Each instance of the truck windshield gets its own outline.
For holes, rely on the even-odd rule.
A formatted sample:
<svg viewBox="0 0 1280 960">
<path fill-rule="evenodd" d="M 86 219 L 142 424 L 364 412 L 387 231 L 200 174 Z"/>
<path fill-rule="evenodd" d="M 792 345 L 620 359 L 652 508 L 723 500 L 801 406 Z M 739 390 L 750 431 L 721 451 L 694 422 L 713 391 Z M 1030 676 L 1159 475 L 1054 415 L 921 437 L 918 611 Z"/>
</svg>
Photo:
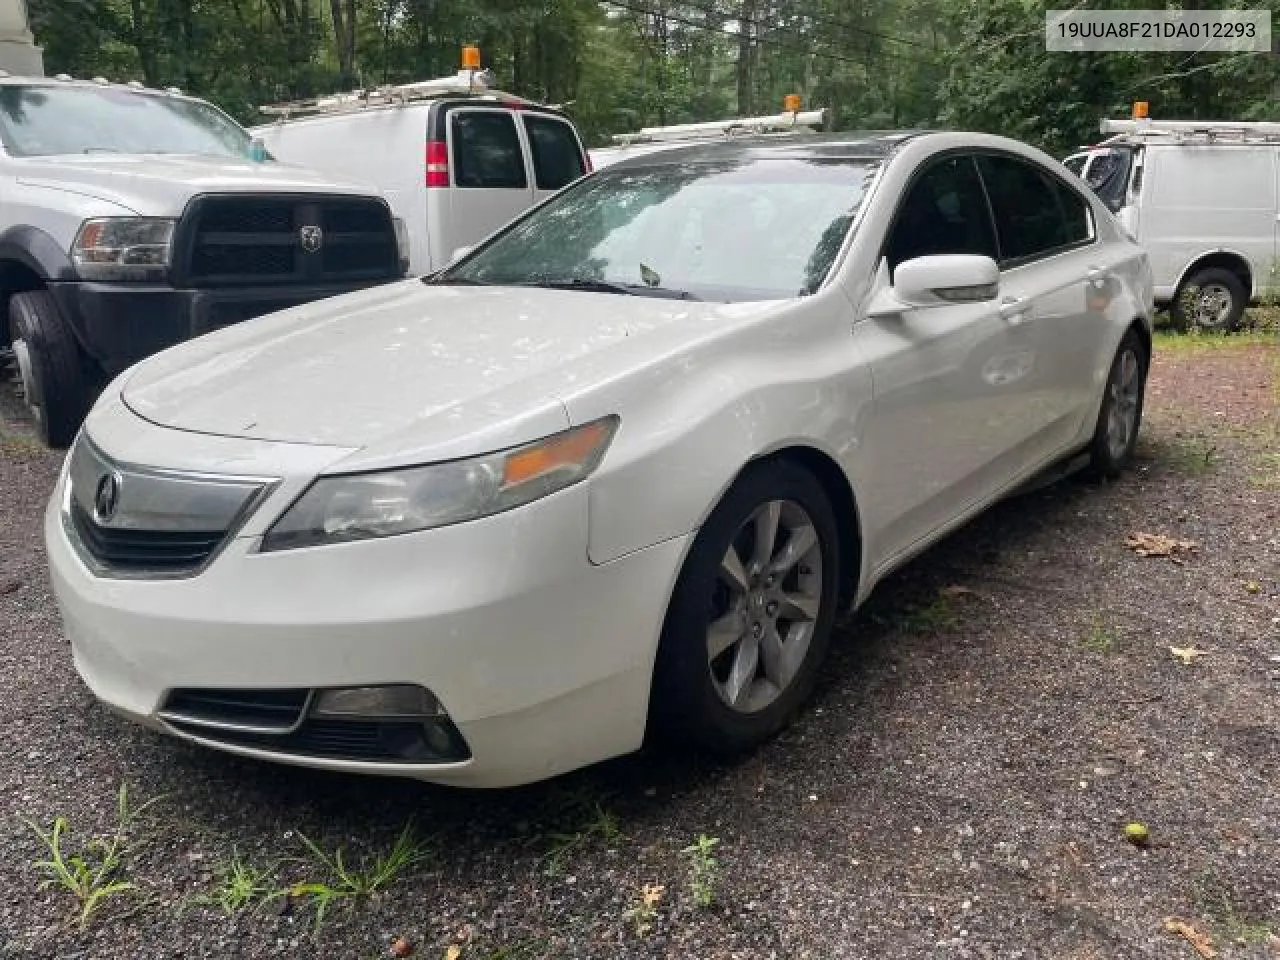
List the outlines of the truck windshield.
<svg viewBox="0 0 1280 960">
<path fill-rule="evenodd" d="M 839 251 L 876 167 L 875 161 L 780 158 L 736 160 L 679 162 L 605 170 L 566 190 L 452 268 L 432 278 L 435 283 L 518 285 L 720 301 L 780 299 L 806 295 L 819 288 Z"/>
<path fill-rule="evenodd" d="M 30 84 L 0 86 L 0 137 L 9 155 L 22 157 L 94 153 L 161 154 L 201 155 L 242 159 L 249 157 L 252 139 L 241 127 L 212 105 L 197 100 L 111 87 L 97 88 L 79 85 Z"/>
</svg>

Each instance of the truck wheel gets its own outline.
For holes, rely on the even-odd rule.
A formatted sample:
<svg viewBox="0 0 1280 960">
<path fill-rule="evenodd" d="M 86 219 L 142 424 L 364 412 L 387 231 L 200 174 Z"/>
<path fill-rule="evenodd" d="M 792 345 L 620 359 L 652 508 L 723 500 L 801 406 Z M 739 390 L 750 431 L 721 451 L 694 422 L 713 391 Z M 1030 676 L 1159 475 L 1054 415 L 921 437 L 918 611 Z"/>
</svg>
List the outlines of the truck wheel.
<svg viewBox="0 0 1280 960">
<path fill-rule="evenodd" d="M 87 411 L 89 399 L 84 360 L 70 329 L 61 316 L 52 297 L 45 291 L 31 291 L 11 295 L 9 303 L 9 319 L 12 348 L 26 404 L 35 421 L 41 438 L 48 446 L 62 448 L 72 442 Z"/>
<path fill-rule="evenodd" d="M 1195 272 L 1179 289 L 1170 308 L 1171 314 L 1180 329 L 1193 328 L 1218 332 L 1232 331 L 1238 327 L 1248 300 L 1248 294 L 1238 275 L 1224 268 L 1207 268 Z"/>
</svg>

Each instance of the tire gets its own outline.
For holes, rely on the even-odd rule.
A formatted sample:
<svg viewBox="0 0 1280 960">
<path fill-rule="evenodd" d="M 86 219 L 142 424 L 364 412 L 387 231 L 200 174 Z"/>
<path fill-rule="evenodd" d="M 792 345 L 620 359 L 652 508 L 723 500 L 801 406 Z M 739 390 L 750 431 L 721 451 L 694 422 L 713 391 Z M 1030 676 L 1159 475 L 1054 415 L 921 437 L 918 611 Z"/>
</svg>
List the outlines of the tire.
<svg viewBox="0 0 1280 960">
<path fill-rule="evenodd" d="M 85 361 L 78 345 L 48 291 L 31 291 L 11 295 L 9 303 L 9 318 L 11 341 L 27 405 L 36 423 L 40 437 L 48 446 L 59 448 L 68 446 L 73 440 L 88 409 L 90 393 L 86 380 Z"/>
<path fill-rule="evenodd" d="M 1214 267 L 1197 271 L 1180 286 L 1170 307 L 1171 315 L 1179 329 L 1193 328 L 1218 332 L 1232 331 L 1239 327 L 1248 299 L 1248 293 L 1238 275 L 1228 270 Z"/>
<path fill-rule="evenodd" d="M 673 742 L 692 743 L 718 753 L 737 754 L 752 748 L 782 730 L 811 691 L 829 642 L 837 606 L 842 563 L 836 521 L 829 498 L 816 478 L 798 465 L 778 460 L 748 469 L 731 487 L 698 532 L 678 579 L 664 623 L 655 669 L 650 715 L 655 732 Z M 752 574 L 759 529 L 768 528 L 768 517 L 776 517 L 776 535 L 770 555 L 774 565 L 791 561 L 781 578 Z M 740 561 L 735 577 L 721 571 L 731 549 Z M 712 621 L 722 624 L 713 639 L 722 652 L 712 656 Z M 796 557 L 792 543 L 808 544 L 812 540 Z"/>
<path fill-rule="evenodd" d="M 1140 428 L 1149 358 L 1142 340 L 1133 330 L 1129 330 L 1120 343 L 1108 374 L 1093 438 L 1089 450 L 1090 457 L 1089 474 L 1100 479 L 1116 478 L 1132 461 Z"/>
</svg>

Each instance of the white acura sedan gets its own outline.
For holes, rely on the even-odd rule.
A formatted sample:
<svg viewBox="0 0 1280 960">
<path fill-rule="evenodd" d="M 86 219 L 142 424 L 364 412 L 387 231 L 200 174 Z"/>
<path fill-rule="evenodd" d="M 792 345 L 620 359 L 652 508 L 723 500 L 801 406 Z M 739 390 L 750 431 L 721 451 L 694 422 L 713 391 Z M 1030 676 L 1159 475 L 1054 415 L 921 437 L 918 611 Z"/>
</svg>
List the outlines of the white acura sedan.
<svg viewBox="0 0 1280 960">
<path fill-rule="evenodd" d="M 780 730 L 811 691 L 839 606 L 860 603 L 887 572 L 1048 467 L 1083 460 L 1100 475 L 1116 475 L 1133 455 L 1151 346 L 1152 282 L 1146 258 L 1087 189 L 1044 153 L 986 134 L 932 133 L 734 141 L 681 148 L 621 163 L 578 182 L 437 274 L 282 312 L 175 347 L 126 371 L 101 397 L 68 457 L 45 523 L 53 579 L 77 668 L 94 694 L 116 711 L 162 732 L 237 754 L 311 766 L 475 786 L 522 784 L 636 749 L 653 728 L 719 751 L 742 751 Z"/>
</svg>

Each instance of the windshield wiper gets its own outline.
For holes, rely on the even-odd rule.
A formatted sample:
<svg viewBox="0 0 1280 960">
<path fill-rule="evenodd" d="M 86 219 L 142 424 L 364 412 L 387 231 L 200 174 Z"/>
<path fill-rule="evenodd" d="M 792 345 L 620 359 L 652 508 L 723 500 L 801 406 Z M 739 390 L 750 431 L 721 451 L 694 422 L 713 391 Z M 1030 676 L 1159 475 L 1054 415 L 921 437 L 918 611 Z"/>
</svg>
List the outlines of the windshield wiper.
<svg viewBox="0 0 1280 960">
<path fill-rule="evenodd" d="M 648 296 L 667 299 L 694 300 L 699 299 L 687 291 L 645 284 L 633 284 L 577 277 L 549 278 L 525 282 L 519 285 L 555 289 L 609 293 L 633 296 Z"/>
</svg>

